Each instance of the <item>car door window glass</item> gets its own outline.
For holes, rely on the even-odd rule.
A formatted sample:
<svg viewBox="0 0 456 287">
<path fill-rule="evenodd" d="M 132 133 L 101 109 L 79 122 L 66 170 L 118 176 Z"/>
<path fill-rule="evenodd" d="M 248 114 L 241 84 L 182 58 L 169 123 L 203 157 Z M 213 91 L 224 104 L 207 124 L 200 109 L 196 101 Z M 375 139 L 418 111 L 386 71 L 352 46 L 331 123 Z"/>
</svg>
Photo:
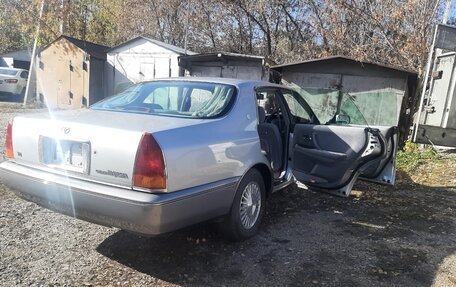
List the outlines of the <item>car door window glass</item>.
<svg viewBox="0 0 456 287">
<path fill-rule="evenodd" d="M 304 107 L 297 94 L 289 92 L 282 92 L 284 98 L 289 108 L 291 114 L 296 118 L 298 123 L 310 123 L 311 121 L 311 117 Z"/>
<path fill-rule="evenodd" d="M 342 97 L 341 108 L 340 107 L 341 113 L 344 113 L 350 117 L 350 124 L 381 126 L 396 126 L 398 122 L 401 103 L 402 99 L 402 95 L 391 89 L 384 89 L 382 90 L 353 93 L 344 93 Z"/>
<path fill-rule="evenodd" d="M 339 114 L 345 116 L 346 120 L 339 122 L 343 124 L 366 125 L 370 125 L 369 124 L 362 113 L 361 112 L 351 96 L 348 94 L 343 94 L 342 96 L 342 100 Z M 335 123 L 339 123 L 336 119 Z"/>
<path fill-rule="evenodd" d="M 339 93 L 337 90 L 332 89 L 300 87 L 292 83 L 292 86 L 311 108 L 314 113 L 320 122 L 321 123 L 325 123 L 329 122 L 333 118 L 337 111 L 337 108 Z"/>
<path fill-rule="evenodd" d="M 403 95 L 401 91 L 392 87 L 379 89 L 375 89 L 365 92 L 347 92 L 343 90 L 321 88 L 301 87 L 293 83 L 287 84 L 298 92 L 305 100 L 309 105 L 321 123 L 334 124 L 346 124 L 378 126 L 397 126 Z M 342 116 L 346 119 L 350 118 L 350 122 L 343 121 L 337 122 L 337 116 Z"/>
</svg>

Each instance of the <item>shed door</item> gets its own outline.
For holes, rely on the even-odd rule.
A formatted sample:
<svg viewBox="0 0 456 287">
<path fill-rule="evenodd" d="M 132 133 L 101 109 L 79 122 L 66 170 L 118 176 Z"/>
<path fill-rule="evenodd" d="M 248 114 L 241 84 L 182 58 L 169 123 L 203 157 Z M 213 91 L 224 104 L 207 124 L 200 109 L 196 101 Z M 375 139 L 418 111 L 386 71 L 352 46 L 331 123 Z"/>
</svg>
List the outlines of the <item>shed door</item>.
<svg viewBox="0 0 456 287">
<path fill-rule="evenodd" d="M 155 58 L 155 78 L 169 78 L 171 74 L 170 71 L 170 58 Z"/>
<path fill-rule="evenodd" d="M 140 66 L 140 73 L 139 71 L 141 81 L 145 81 L 154 79 L 154 63 L 141 63 Z"/>
</svg>

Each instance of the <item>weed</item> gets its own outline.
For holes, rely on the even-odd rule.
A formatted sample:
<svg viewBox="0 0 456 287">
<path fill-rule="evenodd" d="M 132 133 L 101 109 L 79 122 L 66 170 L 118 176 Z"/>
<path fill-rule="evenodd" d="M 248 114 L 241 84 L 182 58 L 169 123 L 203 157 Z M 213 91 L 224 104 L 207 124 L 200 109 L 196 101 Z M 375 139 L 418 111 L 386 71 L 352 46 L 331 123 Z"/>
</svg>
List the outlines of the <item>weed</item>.
<svg viewBox="0 0 456 287">
<path fill-rule="evenodd" d="M 436 150 L 430 146 L 422 148 L 417 144 L 410 142 L 412 141 L 407 141 L 403 151 L 399 151 L 397 155 L 397 164 L 398 168 L 403 170 L 408 173 L 414 172 L 417 168 L 425 164 L 439 160 L 440 156 Z"/>
</svg>

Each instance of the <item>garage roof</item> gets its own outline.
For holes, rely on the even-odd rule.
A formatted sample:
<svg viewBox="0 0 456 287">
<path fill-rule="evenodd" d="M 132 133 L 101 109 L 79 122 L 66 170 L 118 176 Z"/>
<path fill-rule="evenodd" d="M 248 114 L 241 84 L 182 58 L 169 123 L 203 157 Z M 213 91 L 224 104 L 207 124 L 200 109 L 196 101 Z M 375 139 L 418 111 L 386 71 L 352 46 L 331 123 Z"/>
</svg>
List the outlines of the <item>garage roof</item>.
<svg viewBox="0 0 456 287">
<path fill-rule="evenodd" d="M 49 47 L 49 46 L 58 41 L 61 39 L 65 39 L 84 51 L 92 57 L 93 57 L 104 60 L 106 59 L 106 53 L 109 48 L 108 46 L 101 45 L 86 41 L 77 39 L 75 38 L 64 35 L 61 35 L 56 39 L 44 47 L 43 47 L 41 51 L 43 51 Z"/>
<path fill-rule="evenodd" d="M 353 58 L 345 56 L 339 55 L 334 55 L 336 56 L 332 56 L 314 59 L 304 60 L 306 61 L 295 62 L 273 66 L 271 67 L 274 69 L 278 69 L 285 68 L 293 66 L 302 65 L 321 62 L 325 61 L 340 60 L 351 61 L 362 65 L 365 64 L 369 65 L 373 65 L 384 68 L 403 72 L 413 75 L 419 74 L 415 71 L 401 68 L 390 65 L 377 63 L 366 61 L 359 61 Z"/>
<path fill-rule="evenodd" d="M 211 61 L 230 60 L 253 61 L 259 61 L 264 63 L 268 63 L 270 65 L 274 65 L 275 63 L 263 56 L 252 55 L 227 52 L 212 52 L 210 53 L 201 53 L 192 55 L 182 56 L 179 57 L 179 62 L 207 62 Z"/>
<path fill-rule="evenodd" d="M 196 54 L 196 53 L 187 49 L 187 51 L 184 49 L 180 47 L 157 40 L 153 39 L 143 36 L 139 36 L 137 37 L 136 37 L 111 48 L 108 52 L 111 52 L 126 45 L 138 40 L 139 39 L 143 39 L 152 43 L 156 45 L 166 49 L 182 55 L 192 55 Z"/>
</svg>

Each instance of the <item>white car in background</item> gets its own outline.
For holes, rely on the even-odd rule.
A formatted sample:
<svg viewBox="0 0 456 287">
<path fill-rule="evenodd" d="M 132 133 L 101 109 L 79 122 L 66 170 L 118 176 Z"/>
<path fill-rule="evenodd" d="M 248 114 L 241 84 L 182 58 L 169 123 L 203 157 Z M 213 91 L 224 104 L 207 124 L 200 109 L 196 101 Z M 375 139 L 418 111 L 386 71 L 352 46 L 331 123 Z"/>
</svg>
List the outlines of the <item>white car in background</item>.
<svg viewBox="0 0 456 287">
<path fill-rule="evenodd" d="M 10 68 L 4 67 L 6 68 L 0 68 L 0 95 L 7 96 L 11 100 L 16 100 L 21 101 L 25 95 L 25 91 L 28 77 L 28 71 L 23 69 L 14 68 Z"/>
</svg>

